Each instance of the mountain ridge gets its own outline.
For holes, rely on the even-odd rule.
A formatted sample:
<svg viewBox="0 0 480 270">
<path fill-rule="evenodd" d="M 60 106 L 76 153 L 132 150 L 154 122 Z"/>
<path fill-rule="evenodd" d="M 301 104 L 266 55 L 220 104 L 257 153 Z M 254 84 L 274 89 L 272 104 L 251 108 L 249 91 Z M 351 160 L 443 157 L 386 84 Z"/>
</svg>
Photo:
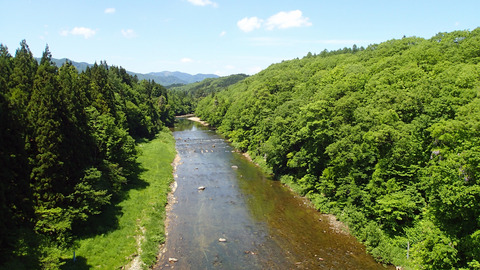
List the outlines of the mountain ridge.
<svg viewBox="0 0 480 270">
<path fill-rule="evenodd" d="M 206 74 L 198 73 L 194 75 L 178 71 L 163 71 L 159 72 L 139 73 L 131 71 L 127 71 L 127 73 L 133 76 L 137 76 L 138 80 L 152 80 L 164 86 L 167 86 L 175 84 L 188 84 L 198 82 L 203 80 L 207 78 L 217 78 L 220 76 L 213 74 Z M 90 63 L 82 62 L 77 62 L 72 60 L 68 58 L 59 58 L 61 59 L 52 58 L 52 61 L 59 67 L 63 65 L 67 61 L 71 61 L 72 65 L 76 67 L 79 72 L 86 70 L 86 68 L 95 65 Z M 34 58 L 38 61 L 42 58 Z"/>
</svg>

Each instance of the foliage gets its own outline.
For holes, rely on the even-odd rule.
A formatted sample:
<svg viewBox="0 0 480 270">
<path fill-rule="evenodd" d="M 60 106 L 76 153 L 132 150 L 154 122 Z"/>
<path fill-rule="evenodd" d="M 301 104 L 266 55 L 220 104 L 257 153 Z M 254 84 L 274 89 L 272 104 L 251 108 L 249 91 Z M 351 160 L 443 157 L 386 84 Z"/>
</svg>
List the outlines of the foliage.
<svg viewBox="0 0 480 270">
<path fill-rule="evenodd" d="M 0 161 L 2 165 L 0 169 L 0 256 L 5 265 L 16 265 L 15 268 L 42 268 L 55 269 L 63 264 L 59 256 L 61 250 L 74 247 L 79 235 L 75 228 L 85 227 L 90 219 L 108 211 L 112 205 L 124 199 L 125 193 L 137 179 L 140 172 L 134 140 L 151 139 L 166 127 L 174 124 L 173 95 L 162 86 L 150 81 L 139 81 L 120 67 L 110 67 L 105 63 L 96 64 L 80 73 L 67 61 L 60 69 L 53 63 L 51 54 L 47 46 L 38 65 L 24 39 L 14 57 L 8 53 L 8 49 L 0 44 Z"/>
<path fill-rule="evenodd" d="M 171 182 L 173 179 L 171 163 L 175 154 L 174 139 L 169 131 L 165 130 L 157 134 L 156 138 L 150 141 L 142 141 L 137 146 L 138 156 L 137 161 L 142 170 L 137 179 L 130 183 L 131 188 L 125 191 L 125 199 L 114 206 L 119 210 L 111 209 L 116 217 L 109 216 L 99 219 L 93 219 L 87 224 L 88 230 L 96 233 L 79 233 L 79 239 L 76 246 L 63 252 L 62 257 L 67 264 L 62 269 L 78 269 L 74 267 L 109 269 L 118 269 L 126 265 L 133 259 L 132 255 L 140 256 L 145 265 L 152 265 L 158 253 L 158 245 L 163 241 L 165 236 L 163 223 L 165 214 L 165 206 Z M 73 263 L 72 258 L 73 250 L 77 257 L 77 262 Z M 138 253 L 137 239 L 141 246 L 142 254 Z M 112 219 L 118 220 L 112 224 Z"/>
<path fill-rule="evenodd" d="M 219 92 L 207 95 L 199 101 L 195 114 L 216 127 L 236 146 L 258 160 L 262 160 L 277 178 L 290 185 L 298 192 L 312 199 L 322 211 L 334 213 L 349 224 L 353 234 L 368 245 L 368 250 L 381 261 L 413 267 L 439 269 L 477 267 L 480 260 L 478 249 L 480 190 L 480 151 L 479 146 L 480 114 L 478 110 L 480 103 L 480 27 L 472 31 L 459 31 L 438 34 L 430 39 L 406 37 L 371 45 L 366 48 L 350 48 L 316 54 L 309 53 L 306 57 L 278 63 Z M 410 260 L 405 259 L 411 244 Z"/>
<path fill-rule="evenodd" d="M 228 89 L 229 86 L 234 84 L 246 78 L 248 75 L 240 74 L 237 74 L 218 78 L 207 78 L 200 82 L 177 86 L 173 85 L 169 87 L 175 99 L 175 115 L 182 115 L 186 114 L 193 113 L 199 100 L 209 95 Z"/>
</svg>

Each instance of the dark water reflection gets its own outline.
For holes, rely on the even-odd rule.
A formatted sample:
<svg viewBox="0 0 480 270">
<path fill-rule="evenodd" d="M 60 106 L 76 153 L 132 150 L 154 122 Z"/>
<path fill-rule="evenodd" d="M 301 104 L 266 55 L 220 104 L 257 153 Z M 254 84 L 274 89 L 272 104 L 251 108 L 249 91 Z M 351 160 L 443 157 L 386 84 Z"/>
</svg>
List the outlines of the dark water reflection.
<svg viewBox="0 0 480 270">
<path fill-rule="evenodd" d="M 172 207 L 169 217 L 168 234 L 165 249 L 155 269 L 385 269 L 366 254 L 364 247 L 356 242 L 353 237 L 340 233 L 329 225 L 327 218 L 306 205 L 304 200 L 296 196 L 278 182 L 270 179 L 241 155 L 233 152 L 233 148 L 214 132 L 196 123 L 183 119 L 175 129 L 176 147 L 181 159 L 176 171 L 176 179 L 178 186 L 175 193 L 176 202 Z M 177 258 L 178 262 L 169 262 L 169 258 Z M 204 186 L 206 190 L 198 190 L 199 186 Z M 226 242 L 218 241 L 222 237 Z"/>
</svg>

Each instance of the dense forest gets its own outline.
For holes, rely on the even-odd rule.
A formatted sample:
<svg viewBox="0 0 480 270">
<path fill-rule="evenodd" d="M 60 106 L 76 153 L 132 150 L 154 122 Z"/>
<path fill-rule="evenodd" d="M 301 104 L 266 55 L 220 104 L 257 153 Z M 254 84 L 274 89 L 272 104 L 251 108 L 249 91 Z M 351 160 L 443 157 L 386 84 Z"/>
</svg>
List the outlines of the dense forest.
<svg viewBox="0 0 480 270">
<path fill-rule="evenodd" d="M 56 268 L 59 264 L 59 250 L 73 246 L 77 232 L 84 231 L 89 227 L 89 219 L 101 213 L 109 205 L 122 199 L 123 192 L 132 183 L 141 168 L 137 167 L 135 142 L 144 139 L 151 139 L 160 131 L 173 124 L 175 107 L 173 101 L 179 98 L 154 81 L 140 81 L 126 73 L 125 69 L 101 63 L 88 68 L 80 74 L 68 61 L 59 68 L 53 63 L 51 54 L 47 45 L 39 64 L 34 58 L 26 42 L 22 41 L 13 58 L 5 46 L 0 45 L 0 239 L 0 255 L 2 262 L 17 258 L 24 261 L 28 268 Z"/>
<path fill-rule="evenodd" d="M 233 75 L 216 78 L 208 78 L 203 80 L 199 82 L 187 84 L 185 85 L 181 84 L 171 85 L 166 88 L 170 90 L 174 93 L 175 101 L 175 115 L 182 115 L 189 114 L 194 112 L 198 103 L 198 101 L 209 95 L 228 89 L 228 87 L 244 79 L 249 76 L 242 74 L 235 74 Z"/>
<path fill-rule="evenodd" d="M 310 199 L 320 211 L 333 214 L 347 223 L 351 232 L 367 246 L 369 252 L 380 261 L 410 268 L 429 269 L 480 269 L 480 27 L 472 31 L 459 31 L 438 34 L 430 39 L 407 37 L 392 40 L 362 48 L 355 47 L 306 55 L 303 59 L 296 59 L 272 65 L 264 71 L 243 80 L 223 91 L 208 95 L 199 102 L 196 114 L 216 127 L 237 147 L 251 155 L 254 160 L 279 179 Z"/>
</svg>

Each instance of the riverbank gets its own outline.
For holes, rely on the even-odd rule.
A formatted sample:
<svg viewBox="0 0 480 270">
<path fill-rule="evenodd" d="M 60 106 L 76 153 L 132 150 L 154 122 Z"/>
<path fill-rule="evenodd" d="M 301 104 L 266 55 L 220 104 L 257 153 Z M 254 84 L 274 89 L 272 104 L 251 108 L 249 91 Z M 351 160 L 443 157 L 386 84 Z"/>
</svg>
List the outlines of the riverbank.
<svg viewBox="0 0 480 270">
<path fill-rule="evenodd" d="M 172 164 L 176 153 L 175 148 L 175 142 L 171 133 L 163 130 L 154 140 L 138 143 L 137 148 L 140 153 L 137 160 L 142 170 L 138 177 L 137 184 L 125 194 L 125 199 L 113 207 L 114 214 L 102 216 L 100 227 L 106 225 L 102 223 L 113 224 L 112 228 L 98 229 L 105 232 L 78 240 L 75 252 L 76 260 L 74 264 L 72 258 L 73 250 L 68 251 L 63 257 L 68 260 L 62 269 L 86 269 L 90 268 L 101 269 L 142 269 L 154 263 L 161 243 L 164 242 L 165 236 L 164 224 L 165 216 L 165 207 L 170 189 L 170 185 L 173 181 Z M 107 218 L 111 220 L 102 220 Z"/>
<path fill-rule="evenodd" d="M 170 185 L 170 190 L 167 197 L 167 203 L 165 207 L 165 219 L 164 223 L 165 233 L 165 238 L 159 249 L 159 254 L 158 252 L 156 260 L 157 262 L 166 251 L 166 246 L 165 244 L 167 240 L 168 234 L 169 225 L 172 219 L 172 217 L 171 213 L 172 207 L 176 202 L 175 192 L 178 186 L 177 179 L 178 178 L 177 173 L 177 168 L 181 163 L 181 159 L 179 154 L 177 153 L 172 163 L 173 173 L 173 180 L 171 184 Z"/>
<path fill-rule="evenodd" d="M 197 122 L 205 126 L 210 126 L 207 122 L 202 120 L 199 117 L 193 116 L 186 118 L 191 121 Z"/>
<path fill-rule="evenodd" d="M 184 115 L 176 116 L 178 118 L 183 118 L 192 121 L 197 122 L 203 125 L 204 126 L 210 127 L 210 124 L 207 122 L 202 120 L 194 114 L 188 114 Z"/>
</svg>

